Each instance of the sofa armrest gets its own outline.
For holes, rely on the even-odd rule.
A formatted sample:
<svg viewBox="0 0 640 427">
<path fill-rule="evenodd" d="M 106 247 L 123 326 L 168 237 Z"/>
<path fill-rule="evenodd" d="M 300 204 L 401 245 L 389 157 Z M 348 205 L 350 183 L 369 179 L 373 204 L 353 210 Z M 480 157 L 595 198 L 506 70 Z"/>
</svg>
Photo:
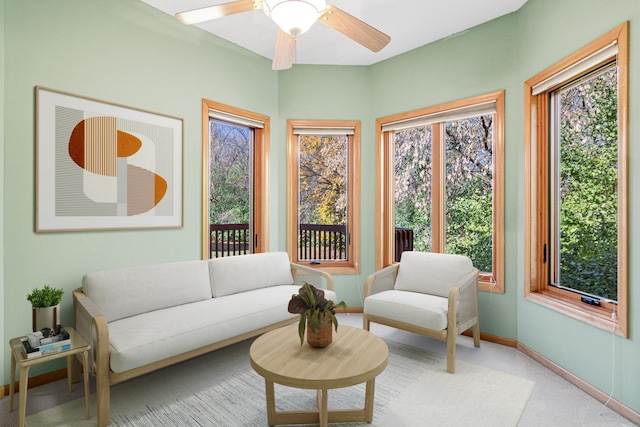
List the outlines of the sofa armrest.
<svg viewBox="0 0 640 427">
<path fill-rule="evenodd" d="M 110 420 L 110 366 L 109 335 L 107 319 L 89 297 L 80 290 L 76 290 L 73 294 L 74 304 L 74 311 L 76 330 L 86 341 L 92 345 L 90 352 L 90 367 L 84 367 L 96 375 L 96 398 L 98 425 L 105 426 L 109 424 Z"/>
<path fill-rule="evenodd" d="M 91 344 L 90 371 L 97 375 L 106 367 L 106 375 L 108 379 L 109 365 L 109 335 L 107 322 L 105 317 L 91 299 L 84 294 L 80 289 L 73 292 L 75 325 L 76 330 L 87 342 Z M 104 371 L 101 375 L 105 375 Z"/>
<path fill-rule="evenodd" d="M 387 290 L 393 290 L 399 267 L 398 263 L 386 267 L 368 276 L 365 281 L 364 286 L 364 298 L 371 295 Z"/>
<path fill-rule="evenodd" d="M 302 285 L 302 281 L 308 282 L 316 287 L 333 291 L 334 287 L 333 277 L 328 273 L 319 269 L 314 268 L 303 265 L 292 263 L 290 263 L 292 273 L 294 280 L 294 284 L 298 284 Z"/>
</svg>

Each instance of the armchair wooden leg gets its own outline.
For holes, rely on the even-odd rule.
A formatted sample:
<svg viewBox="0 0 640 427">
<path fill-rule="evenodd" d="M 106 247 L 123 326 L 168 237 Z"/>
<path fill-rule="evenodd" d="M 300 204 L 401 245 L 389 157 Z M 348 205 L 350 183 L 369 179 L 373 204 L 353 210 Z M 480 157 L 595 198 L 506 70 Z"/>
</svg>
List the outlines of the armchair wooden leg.
<svg viewBox="0 0 640 427">
<path fill-rule="evenodd" d="M 456 345 L 456 335 L 450 332 L 447 336 L 447 372 L 451 373 L 455 373 L 455 367 Z"/>
<path fill-rule="evenodd" d="M 367 318 L 365 314 L 363 317 L 363 329 L 367 331 L 371 330 L 370 329 L 370 322 L 368 318 Z"/>
<path fill-rule="evenodd" d="M 474 342 L 474 346 L 476 347 L 480 347 L 480 332 L 479 323 L 476 323 L 472 328 Z"/>
</svg>

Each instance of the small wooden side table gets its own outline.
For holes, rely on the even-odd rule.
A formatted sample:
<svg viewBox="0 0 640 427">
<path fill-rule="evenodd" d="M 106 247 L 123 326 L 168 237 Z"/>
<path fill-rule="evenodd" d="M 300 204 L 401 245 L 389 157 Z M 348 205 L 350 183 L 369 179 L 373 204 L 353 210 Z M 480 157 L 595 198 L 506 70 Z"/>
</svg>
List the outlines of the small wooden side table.
<svg viewBox="0 0 640 427">
<path fill-rule="evenodd" d="M 21 337 L 10 339 L 11 357 L 10 388 L 9 395 L 9 411 L 13 411 L 13 403 L 15 383 L 15 376 L 16 364 L 20 368 L 19 427 L 23 427 L 25 422 L 26 410 L 26 400 L 28 384 L 28 372 L 30 367 L 37 364 L 65 357 L 67 358 L 67 368 L 68 388 L 70 393 L 72 390 L 72 367 L 73 357 L 77 354 L 81 354 L 82 358 L 84 377 L 84 387 L 87 419 L 90 419 L 90 401 L 88 367 L 88 354 L 91 347 L 73 328 L 65 326 L 65 329 L 69 334 L 71 342 L 71 349 L 31 359 L 27 359 L 23 352 L 23 347 L 21 341 Z"/>
</svg>

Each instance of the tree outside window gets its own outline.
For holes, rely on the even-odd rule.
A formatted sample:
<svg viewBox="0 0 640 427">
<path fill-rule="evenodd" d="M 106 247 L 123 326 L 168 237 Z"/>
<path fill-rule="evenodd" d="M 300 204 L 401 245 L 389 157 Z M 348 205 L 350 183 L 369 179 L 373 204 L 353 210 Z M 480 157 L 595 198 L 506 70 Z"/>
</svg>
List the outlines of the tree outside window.
<svg viewBox="0 0 640 427">
<path fill-rule="evenodd" d="M 288 215 L 287 219 L 288 233 L 288 251 L 293 261 L 339 274 L 350 274 L 359 272 L 359 147 L 360 123 L 356 121 L 318 121 L 288 120 Z"/>
<path fill-rule="evenodd" d="M 377 212 L 377 222 L 380 226 L 377 238 L 378 269 L 400 260 L 402 251 L 409 250 L 467 255 L 481 272 L 479 289 L 503 292 L 503 172 L 502 168 L 503 148 L 503 114 L 504 92 L 496 92 L 489 94 L 385 118 L 378 119 L 379 133 L 378 153 L 381 167 L 378 189 L 380 206 Z"/>
<path fill-rule="evenodd" d="M 203 100 L 202 109 L 203 131 L 202 154 L 203 158 L 202 229 L 202 251 L 204 259 L 237 255 L 265 251 L 268 246 L 268 217 L 266 212 L 268 184 L 268 167 L 267 163 L 269 146 L 269 118 L 264 116 L 208 100 Z"/>
</svg>

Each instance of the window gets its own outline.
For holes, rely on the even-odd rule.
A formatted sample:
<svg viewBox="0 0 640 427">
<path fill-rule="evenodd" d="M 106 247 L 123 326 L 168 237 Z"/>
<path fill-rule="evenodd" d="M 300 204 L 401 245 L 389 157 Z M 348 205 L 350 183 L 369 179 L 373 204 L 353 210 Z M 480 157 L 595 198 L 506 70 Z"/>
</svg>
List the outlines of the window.
<svg viewBox="0 0 640 427">
<path fill-rule="evenodd" d="M 627 52 L 628 24 L 623 24 L 526 82 L 525 91 L 525 296 L 529 299 L 599 327 L 627 336 L 627 256 Z"/>
<path fill-rule="evenodd" d="M 203 259 L 266 251 L 268 243 L 267 189 L 268 185 L 269 118 L 261 115 L 207 100 L 203 100 L 203 229 L 202 243 Z"/>
<path fill-rule="evenodd" d="M 359 165 L 360 123 L 356 121 L 313 121 L 289 120 L 288 125 L 288 225 L 288 251 L 291 259 L 299 263 L 321 268 L 332 273 L 342 274 L 357 273 L 359 269 L 359 227 L 356 223 L 359 218 Z"/>
<path fill-rule="evenodd" d="M 503 140 L 504 92 L 500 91 L 377 120 L 378 150 L 376 229 L 376 269 L 398 262 L 403 251 L 412 250 L 461 254 L 469 257 L 480 271 L 480 290 L 504 292 L 503 274 Z"/>
</svg>

